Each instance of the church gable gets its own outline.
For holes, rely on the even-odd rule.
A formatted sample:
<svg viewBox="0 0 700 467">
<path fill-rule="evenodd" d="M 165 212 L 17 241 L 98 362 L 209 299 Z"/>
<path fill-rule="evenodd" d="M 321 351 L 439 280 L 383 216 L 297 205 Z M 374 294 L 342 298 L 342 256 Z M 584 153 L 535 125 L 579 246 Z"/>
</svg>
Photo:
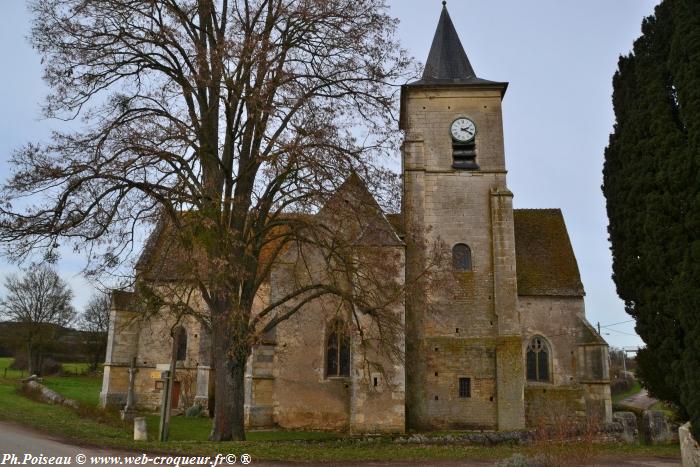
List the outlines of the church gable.
<svg viewBox="0 0 700 467">
<path fill-rule="evenodd" d="M 388 219 L 365 183 L 354 171 L 333 195 L 319 213 L 318 217 L 321 222 L 342 226 L 340 234 L 351 244 L 367 246 L 404 246 L 394 226 Z"/>
<path fill-rule="evenodd" d="M 552 295 L 557 296 L 573 296 L 580 297 L 585 295 L 577 263 L 562 214 L 560 209 L 515 209 L 514 214 L 515 239 L 518 294 L 522 296 Z"/>
<path fill-rule="evenodd" d="M 339 229 L 334 227 L 334 231 L 343 237 L 351 244 L 369 246 L 402 246 L 403 242 L 362 179 L 356 173 L 352 173 L 331 197 L 317 215 L 311 215 L 295 213 L 281 213 L 278 218 L 285 220 L 270 237 L 280 236 L 279 229 L 303 228 L 315 222 L 325 222 L 343 227 Z M 142 280 L 173 282 L 192 279 L 195 267 L 201 262 L 203 254 L 195 247 L 186 247 L 182 244 L 172 222 L 162 218 L 156 225 L 147 240 L 134 268 Z M 270 241 L 263 248 L 260 260 L 261 264 L 277 259 L 273 253 L 277 246 L 276 241 Z M 181 213 L 181 223 L 186 224 L 187 213 Z"/>
<path fill-rule="evenodd" d="M 178 243 L 172 224 L 165 219 L 161 219 L 157 223 L 146 242 L 140 256 L 135 265 L 135 269 L 138 276 L 143 279 L 171 282 L 183 280 L 190 269 L 187 265 L 190 257 Z"/>
</svg>

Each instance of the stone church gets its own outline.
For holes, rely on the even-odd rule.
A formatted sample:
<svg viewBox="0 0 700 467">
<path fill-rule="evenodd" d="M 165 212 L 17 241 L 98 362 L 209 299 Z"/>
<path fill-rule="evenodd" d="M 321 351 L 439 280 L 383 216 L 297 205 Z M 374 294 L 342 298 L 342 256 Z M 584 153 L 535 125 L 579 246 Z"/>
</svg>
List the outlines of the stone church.
<svg viewBox="0 0 700 467">
<path fill-rule="evenodd" d="M 463 429 L 518 430 L 563 416 L 569 419 L 611 421 L 611 408 L 607 344 L 585 319 L 583 286 L 562 213 L 557 209 L 514 209 L 507 184 L 501 106 L 508 84 L 477 78 L 448 13 L 444 6 L 421 80 L 402 86 L 400 128 L 406 135 L 402 150 L 403 192 L 402 213 L 384 214 L 358 175 L 352 174 L 328 205 L 340 200 L 371 207 L 380 247 L 401 257 L 404 268 L 395 280 L 411 283 L 426 264 L 426 244 L 438 239 L 451 249 L 455 293 L 430 297 L 409 288 L 395 310 L 403 328 L 399 345 L 404 357 L 387 372 L 360 372 L 360 362 L 368 350 L 338 330 L 345 325 L 325 307 L 311 302 L 309 309 L 284 322 L 252 351 L 246 374 L 246 422 L 250 428 L 275 426 L 290 429 L 326 429 L 362 432 L 401 432 L 407 429 Z M 125 404 L 131 364 L 135 366 L 135 404 L 144 409 L 157 409 L 164 384 L 160 374 L 171 356 L 169 319 L 142 320 L 135 293 L 114 292 L 101 401 L 104 406 Z M 180 327 L 175 405 L 183 408 L 195 402 L 207 406 L 212 380 L 207 332 L 196 320 L 185 320 Z M 167 228 L 154 231 L 136 267 L 137 280 L 156 284 L 177 281 L 176 273 L 169 272 L 164 248 Z M 262 307 L 284 294 L 295 258 L 288 257 L 273 268 L 257 306 Z M 147 264 L 163 260 L 165 265 L 157 275 L 149 274 Z M 426 243 L 413 241 L 408 231 L 425 231 Z M 316 216 L 327 216 L 334 208 L 326 206 Z"/>
</svg>

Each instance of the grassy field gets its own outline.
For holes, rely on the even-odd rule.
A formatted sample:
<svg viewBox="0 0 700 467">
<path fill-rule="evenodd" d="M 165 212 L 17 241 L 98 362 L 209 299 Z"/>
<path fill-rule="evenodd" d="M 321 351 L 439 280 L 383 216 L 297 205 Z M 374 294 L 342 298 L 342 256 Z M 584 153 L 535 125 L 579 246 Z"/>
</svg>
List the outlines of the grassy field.
<svg viewBox="0 0 700 467">
<path fill-rule="evenodd" d="M 99 394 L 101 389 L 102 381 L 102 377 L 86 376 L 55 376 L 45 378 L 43 384 L 51 389 L 68 398 L 76 400 L 86 405 L 93 406 L 97 406 L 99 402 Z"/>
<path fill-rule="evenodd" d="M 22 372 L 17 370 L 10 369 L 10 366 L 13 361 L 13 358 L 4 357 L 0 357 L 0 377 L 10 379 L 17 379 L 23 376 L 27 376 L 26 372 Z"/>
<path fill-rule="evenodd" d="M 96 406 L 99 401 L 99 394 L 101 386 L 101 378 L 92 376 L 85 375 L 89 366 L 85 363 L 67 363 L 62 365 L 62 371 L 69 374 L 75 374 L 78 376 L 51 376 L 44 379 L 45 385 L 66 397 L 73 399 L 90 406 Z M 10 380 L 16 380 L 27 376 L 26 372 L 22 372 L 18 370 L 13 370 L 9 368 L 13 359 L 4 357 L 0 359 L 0 378 L 4 378 Z"/>
<path fill-rule="evenodd" d="M 183 416 L 176 416 L 171 419 L 171 424 L 169 432 L 171 441 L 185 441 L 206 442 L 211 431 L 212 424 L 210 418 L 187 418 Z M 303 431 L 260 430 L 247 432 L 249 441 L 330 441 L 339 439 L 343 435 L 331 432 Z M 154 439 L 158 436 L 159 416 L 154 414 L 146 416 L 149 429 L 149 436 Z"/>
<path fill-rule="evenodd" d="M 63 395 L 80 400 L 87 408 L 79 411 L 36 402 L 17 392 L 17 380 L 0 378 L 0 419 L 20 423 L 79 443 L 132 450 L 138 452 L 160 452 L 170 454 L 189 454 L 212 455 L 218 453 L 250 454 L 255 459 L 302 461 L 395 460 L 494 460 L 506 458 L 518 452 L 527 455 L 545 454 L 558 465 L 572 465 L 566 459 L 579 461 L 600 456 L 657 456 L 679 458 L 679 446 L 605 445 L 593 445 L 589 443 L 554 443 L 525 446 L 512 445 L 484 446 L 421 444 L 396 444 L 389 436 L 372 439 L 330 433 L 283 431 L 250 431 L 246 442 L 211 443 L 206 440 L 212 424 L 207 418 L 190 419 L 183 417 L 173 417 L 171 428 L 171 440 L 166 443 L 132 441 L 132 426 L 122 422 L 114 412 L 108 413 L 95 409 L 101 381 L 98 377 L 70 377 L 47 377 L 46 384 Z M 159 417 L 150 414 L 147 418 L 150 438 L 155 440 Z"/>
<path fill-rule="evenodd" d="M 89 369 L 89 364 L 80 362 L 82 363 L 62 363 L 62 371 L 65 373 L 77 375 L 83 374 L 87 373 Z"/>
<path fill-rule="evenodd" d="M 17 379 L 28 376 L 27 371 L 14 370 L 10 368 L 14 358 L 8 357 L 0 357 L 0 378 L 11 379 Z M 62 372 L 78 376 L 86 374 L 90 366 L 86 363 L 62 363 Z"/>
</svg>

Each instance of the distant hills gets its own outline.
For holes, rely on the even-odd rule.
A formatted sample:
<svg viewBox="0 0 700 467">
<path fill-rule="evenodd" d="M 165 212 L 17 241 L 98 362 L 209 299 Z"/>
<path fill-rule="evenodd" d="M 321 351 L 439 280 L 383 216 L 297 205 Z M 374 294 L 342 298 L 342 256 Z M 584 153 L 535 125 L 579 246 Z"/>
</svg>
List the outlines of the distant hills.
<svg viewBox="0 0 700 467">
<path fill-rule="evenodd" d="M 89 332 L 79 330 L 55 325 L 47 325 L 48 331 L 53 337 L 47 344 L 43 352 L 45 357 L 50 357 L 55 360 L 61 362 L 77 362 L 88 361 L 88 357 L 86 353 L 85 344 L 90 334 Z M 0 357 L 12 357 L 16 351 L 23 351 L 22 336 L 24 335 L 22 323 L 10 322 L 0 322 Z"/>
</svg>

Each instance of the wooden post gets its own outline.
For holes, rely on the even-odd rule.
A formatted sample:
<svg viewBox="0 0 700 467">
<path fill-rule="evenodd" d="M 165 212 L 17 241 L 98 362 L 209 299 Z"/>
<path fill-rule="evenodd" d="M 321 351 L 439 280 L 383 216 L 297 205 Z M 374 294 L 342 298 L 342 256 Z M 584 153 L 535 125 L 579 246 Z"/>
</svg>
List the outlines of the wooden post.
<svg viewBox="0 0 700 467">
<path fill-rule="evenodd" d="M 177 351 L 179 343 L 179 332 L 177 332 L 177 327 L 171 331 L 173 339 L 170 367 L 168 371 L 164 372 L 165 376 L 165 382 L 164 393 L 162 398 L 161 417 L 160 422 L 159 439 L 162 443 L 168 440 L 169 432 L 169 427 L 171 411 L 172 391 L 174 384 L 176 369 L 176 365 Z"/>
</svg>

